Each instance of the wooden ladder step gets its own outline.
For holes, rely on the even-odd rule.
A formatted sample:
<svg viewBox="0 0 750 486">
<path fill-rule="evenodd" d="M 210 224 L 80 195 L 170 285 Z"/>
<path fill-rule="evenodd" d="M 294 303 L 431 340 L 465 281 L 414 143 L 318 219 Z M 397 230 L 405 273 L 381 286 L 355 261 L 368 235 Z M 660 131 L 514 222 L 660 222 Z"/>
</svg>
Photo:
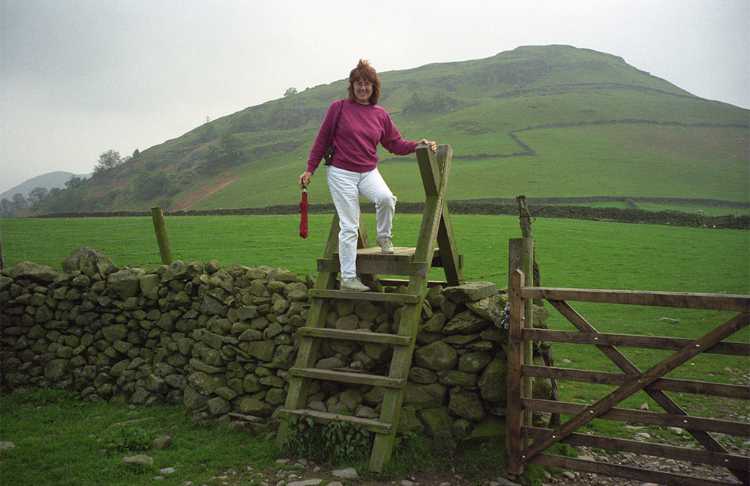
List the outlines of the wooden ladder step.
<svg viewBox="0 0 750 486">
<path fill-rule="evenodd" d="M 383 387 L 400 389 L 405 385 L 406 381 L 405 379 L 392 378 L 384 376 L 353 372 L 337 371 L 325 369 L 309 368 L 298 368 L 294 367 L 289 370 L 290 375 L 297 377 L 354 384 L 378 386 Z"/>
<path fill-rule="evenodd" d="M 302 327 L 297 330 L 297 334 L 304 337 L 334 339 L 376 343 L 400 346 L 408 346 L 411 341 L 411 337 L 392 334 L 349 330 L 345 330 L 324 328 Z"/>
<path fill-rule="evenodd" d="M 362 300 L 383 302 L 404 303 L 414 304 L 419 302 L 420 296 L 411 294 L 396 293 L 364 292 L 335 290 L 323 289 L 316 289 L 314 288 L 309 290 L 309 296 L 313 298 L 349 300 Z"/>
<path fill-rule="evenodd" d="M 419 275 L 425 278 L 430 267 L 444 267 L 438 248 L 434 248 L 430 262 L 424 261 L 414 261 L 415 248 L 399 247 L 395 248 L 393 254 L 382 254 L 379 247 L 370 247 L 357 250 L 357 273 L 364 274 L 407 275 Z M 317 265 L 319 272 L 339 272 L 339 255 L 335 251 L 330 257 L 318 259 Z M 460 254 L 458 258 L 459 266 L 463 266 L 463 258 Z"/>
<path fill-rule="evenodd" d="M 283 408 L 278 411 L 282 413 L 307 417 L 311 417 L 321 422 L 341 421 L 351 423 L 365 428 L 373 432 L 380 433 L 390 433 L 392 429 L 392 425 L 381 421 L 353 416 L 331 413 L 308 409 L 289 409 Z"/>
<path fill-rule="evenodd" d="M 410 284 L 410 279 L 398 278 L 378 278 L 378 282 L 382 285 L 387 286 L 406 286 Z M 427 280 L 427 287 L 444 287 L 448 286 L 448 282 L 444 280 Z"/>
</svg>

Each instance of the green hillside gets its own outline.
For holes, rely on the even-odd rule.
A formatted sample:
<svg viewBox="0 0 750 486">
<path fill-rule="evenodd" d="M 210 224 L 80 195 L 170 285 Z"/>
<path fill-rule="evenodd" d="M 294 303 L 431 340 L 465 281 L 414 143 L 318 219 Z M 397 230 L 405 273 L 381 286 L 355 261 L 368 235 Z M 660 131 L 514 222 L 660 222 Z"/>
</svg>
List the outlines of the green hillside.
<svg viewBox="0 0 750 486">
<path fill-rule="evenodd" d="M 632 67 L 617 56 L 567 46 L 521 47 L 486 59 L 428 65 L 413 69 L 381 73 L 383 88 L 381 104 L 389 110 L 406 138 L 428 137 L 453 146 L 455 156 L 449 187 L 451 199 L 497 198 L 525 194 L 533 197 L 638 196 L 713 199 L 746 203 L 750 201 L 750 110 L 699 98 L 666 81 Z M 155 203 L 174 209 L 253 207 L 293 203 L 298 199 L 296 177 L 303 169 L 308 151 L 329 102 L 345 96 L 346 82 L 341 80 L 237 112 L 198 127 L 180 137 L 147 149 L 124 165 L 89 180 L 80 187 L 78 209 L 144 209 Z M 421 201 L 423 195 L 414 158 L 382 154 L 382 170 L 400 201 Z M 313 178 L 312 198 L 315 203 L 329 200 L 323 176 Z M 70 210 L 59 204 L 47 210 Z"/>
</svg>

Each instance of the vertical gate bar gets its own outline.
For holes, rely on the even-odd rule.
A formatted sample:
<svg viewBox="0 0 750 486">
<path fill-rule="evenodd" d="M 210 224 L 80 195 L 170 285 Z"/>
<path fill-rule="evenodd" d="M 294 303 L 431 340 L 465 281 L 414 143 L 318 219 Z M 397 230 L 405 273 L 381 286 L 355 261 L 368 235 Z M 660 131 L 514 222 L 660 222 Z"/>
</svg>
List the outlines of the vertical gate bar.
<svg viewBox="0 0 750 486">
<path fill-rule="evenodd" d="M 533 238 L 528 237 L 522 238 L 521 268 L 524 276 L 524 286 L 534 286 L 533 277 L 533 263 L 534 259 L 533 252 Z M 533 303 L 531 299 L 523 299 L 524 305 L 524 316 L 523 327 L 533 327 Z M 524 364 L 533 365 L 533 340 L 528 340 L 522 343 L 522 347 L 524 355 Z M 524 377 L 522 381 L 523 391 L 524 397 L 533 398 L 533 379 L 530 377 Z M 530 427 L 532 424 L 532 413 L 525 413 L 524 418 L 525 426 Z"/>
<path fill-rule="evenodd" d="M 512 475 L 517 476 L 523 473 L 524 467 L 524 462 L 521 456 L 524 446 L 522 432 L 525 413 L 522 409 L 523 389 L 521 382 L 521 370 L 524 363 L 523 342 L 521 338 L 525 311 L 524 299 L 521 295 L 521 289 L 524 285 L 524 273 L 517 269 L 510 276 L 511 284 L 509 289 L 510 305 L 510 317 L 508 347 L 507 404 L 506 415 L 506 449 L 508 458 L 507 465 L 507 472 Z"/>
<path fill-rule="evenodd" d="M 519 223 L 522 235 L 520 268 L 524 274 L 525 280 L 525 285 L 532 287 L 537 284 L 534 280 L 534 245 L 531 220 L 531 216 L 524 195 L 516 196 L 519 212 Z M 525 299 L 525 323 L 526 327 L 533 327 L 533 308 L 531 299 Z M 523 344 L 524 354 L 524 362 L 527 364 L 533 364 L 533 341 L 529 340 Z M 525 397 L 533 398 L 533 381 L 531 377 L 527 377 L 523 379 L 523 393 Z M 525 425 L 529 428 L 532 424 L 532 414 L 528 412 L 525 416 Z"/>
</svg>

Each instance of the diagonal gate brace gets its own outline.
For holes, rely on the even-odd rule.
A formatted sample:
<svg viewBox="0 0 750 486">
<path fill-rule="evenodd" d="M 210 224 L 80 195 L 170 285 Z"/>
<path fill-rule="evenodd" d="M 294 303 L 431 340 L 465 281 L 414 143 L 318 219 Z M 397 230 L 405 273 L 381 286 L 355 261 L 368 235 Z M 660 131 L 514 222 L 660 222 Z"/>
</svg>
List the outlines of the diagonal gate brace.
<svg viewBox="0 0 750 486">
<path fill-rule="evenodd" d="M 581 332 L 591 334 L 595 339 L 600 332 L 565 301 L 555 300 L 549 300 L 550 304 L 554 307 L 572 324 Z M 598 344 L 597 348 L 624 372 L 629 375 L 642 376 L 642 371 L 614 346 Z M 662 391 L 647 387 L 643 390 L 669 414 L 688 416 L 687 412 Z M 693 430 L 685 428 L 705 449 L 715 452 L 728 453 L 726 449 L 708 433 L 704 431 Z M 744 481 L 748 474 L 744 471 L 729 469 L 739 480 Z"/>
<path fill-rule="evenodd" d="M 750 324 L 750 313 L 743 313 L 736 316 L 657 364 L 644 373 L 630 376 L 625 383 L 609 394 L 567 421 L 555 430 L 533 443 L 522 452 L 522 459 L 526 461 L 566 438 L 577 429 L 606 412 L 618 403 L 646 387 L 661 377 L 683 364 L 697 355 Z"/>
</svg>

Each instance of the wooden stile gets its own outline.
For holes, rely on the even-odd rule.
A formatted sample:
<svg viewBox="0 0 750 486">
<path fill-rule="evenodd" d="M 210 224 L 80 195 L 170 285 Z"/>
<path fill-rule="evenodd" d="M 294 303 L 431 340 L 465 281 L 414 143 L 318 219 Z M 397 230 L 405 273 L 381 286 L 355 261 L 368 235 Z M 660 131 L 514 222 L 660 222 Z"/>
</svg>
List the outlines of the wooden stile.
<svg viewBox="0 0 750 486">
<path fill-rule="evenodd" d="M 417 158 L 426 194 L 423 216 L 417 246 L 413 248 L 396 248 L 393 254 L 382 254 L 378 248 L 368 248 L 366 235 L 360 234 L 356 268 L 373 292 L 347 292 L 336 289 L 336 275 L 339 271 L 338 250 L 338 218 L 334 217 L 324 255 L 318 262 L 319 275 L 314 288 L 308 293 L 314 302 L 308 314 L 307 326 L 298 330 L 300 345 L 295 366 L 289 370 L 289 389 L 283 414 L 310 417 L 320 422 L 343 421 L 362 426 L 376 433 L 368 467 L 374 471 L 381 471 L 392 455 L 404 394 L 428 283 L 427 276 L 432 266 L 439 265 L 445 268 L 447 285 L 457 285 L 463 282 L 460 257 L 457 253 L 451 227 L 447 217 L 446 191 L 452 156 L 451 146 L 441 145 L 435 157 L 424 145 L 417 148 Z M 307 393 L 306 385 L 310 379 L 384 387 L 380 416 L 377 420 L 345 416 L 306 409 Z M 380 343 L 394 347 L 387 376 L 376 375 L 339 369 L 327 370 L 315 368 L 319 343 L 322 339 L 330 339 Z M 347 331 L 325 328 L 325 320 L 330 303 L 337 300 L 364 300 L 376 302 L 390 302 L 404 305 L 396 334 L 385 334 L 362 331 Z M 376 279 L 376 274 L 407 275 L 409 279 L 394 283 L 406 286 L 406 291 L 389 293 L 380 291 L 383 284 L 392 281 Z M 284 446 L 290 432 L 288 423 L 283 421 L 277 436 L 277 444 Z"/>
</svg>

